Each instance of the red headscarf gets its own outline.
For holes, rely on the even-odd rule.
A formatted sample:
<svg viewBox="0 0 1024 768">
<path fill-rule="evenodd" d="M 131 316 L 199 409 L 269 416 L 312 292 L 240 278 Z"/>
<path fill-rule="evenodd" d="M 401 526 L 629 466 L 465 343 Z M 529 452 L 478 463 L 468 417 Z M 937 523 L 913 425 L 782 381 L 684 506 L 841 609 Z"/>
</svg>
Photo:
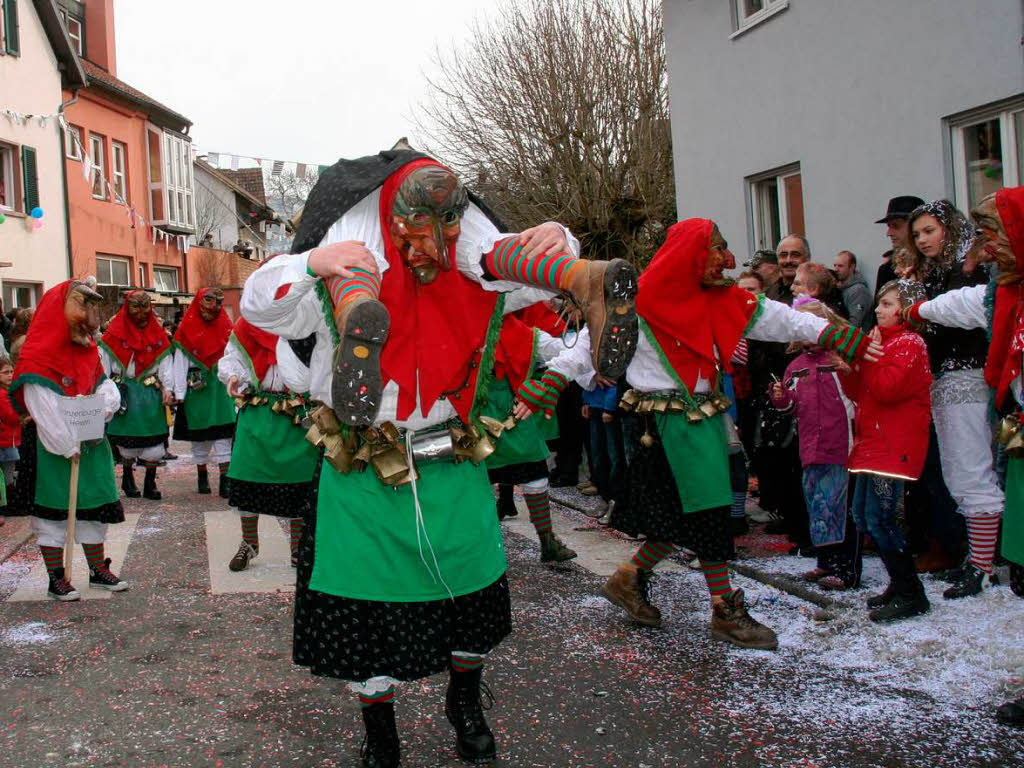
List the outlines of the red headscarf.
<svg viewBox="0 0 1024 768">
<path fill-rule="evenodd" d="M 731 371 L 729 361 L 757 305 L 756 296 L 738 287 L 704 287 L 703 279 L 714 223 L 706 219 L 686 219 L 669 228 L 666 240 L 640 278 L 636 305 L 638 313 L 649 325 L 674 370 L 692 393 L 699 375 L 711 380 L 719 364 Z"/>
<path fill-rule="evenodd" d="M 11 389 L 18 392 L 18 401 L 24 406 L 22 386 L 33 382 L 32 378 L 41 378 L 53 383 L 65 396 L 90 395 L 103 376 L 98 349 L 92 340 L 87 347 L 71 342 L 70 329 L 64 315 L 65 302 L 72 286 L 72 281 L 66 281 L 52 288 L 45 293 L 37 308 L 19 356 Z"/>
<path fill-rule="evenodd" d="M 985 367 L 985 380 L 995 390 L 995 402 L 997 407 L 1003 407 L 1010 385 L 1021 373 L 1024 350 L 1024 280 L 998 286 L 996 290 L 991 331 L 991 339 Z M 1016 261 L 1016 270 L 1019 275 L 1024 275 L 1024 187 L 1015 187 L 996 191 L 996 205 Z"/>
<path fill-rule="evenodd" d="M 394 380 L 400 386 L 396 417 L 401 420 L 408 418 L 415 408 L 417 380 L 422 412 L 425 416 L 442 393 L 460 390 L 451 395 L 451 403 L 462 419 L 468 421 L 472 404 L 472 394 L 479 368 L 471 365 L 485 341 L 489 321 L 496 305 L 497 293 L 486 291 L 455 269 L 455 245 L 451 245 L 448 256 L 453 269 L 441 271 L 430 285 L 419 285 L 389 234 L 393 202 L 400 185 L 412 171 L 429 166 L 442 166 L 434 160 L 423 158 L 405 165 L 386 180 L 381 191 L 379 214 L 388 267 L 383 276 L 380 299 L 389 308 L 391 325 L 388 339 L 382 350 L 381 367 L 384 384 Z"/>
<path fill-rule="evenodd" d="M 200 303 L 210 288 L 203 288 L 198 291 L 186 312 L 174 336 L 174 341 L 178 344 L 190 355 L 209 370 L 223 355 L 224 349 L 232 330 L 232 323 L 222 306 L 213 321 L 207 323 L 200 315 Z"/>
<path fill-rule="evenodd" d="M 279 337 L 257 327 L 241 317 L 234 324 L 233 335 L 248 355 L 252 364 L 257 380 L 253 385 L 258 386 L 265 376 L 270 366 L 276 364 L 277 360 L 276 350 Z"/>
<path fill-rule="evenodd" d="M 151 367 L 154 362 L 170 345 L 170 341 L 155 313 L 151 313 L 148 323 L 144 329 L 140 329 L 131 319 L 128 314 L 128 303 L 133 295 L 146 293 L 140 290 L 134 290 L 125 294 L 124 303 L 109 325 L 102 337 L 103 344 L 120 362 L 126 371 L 130 361 L 134 358 L 136 375 L 140 375 Z"/>
</svg>

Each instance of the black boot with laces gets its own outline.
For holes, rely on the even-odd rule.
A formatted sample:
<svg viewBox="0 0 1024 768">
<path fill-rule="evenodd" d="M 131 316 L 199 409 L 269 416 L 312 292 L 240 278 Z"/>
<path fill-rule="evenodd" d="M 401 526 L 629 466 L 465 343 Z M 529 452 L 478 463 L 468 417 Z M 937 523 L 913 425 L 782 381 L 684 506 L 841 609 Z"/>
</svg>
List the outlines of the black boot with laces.
<svg viewBox="0 0 1024 768">
<path fill-rule="evenodd" d="M 456 749 L 462 759 L 476 763 L 483 763 L 496 759 L 496 748 L 493 735 L 484 718 L 483 711 L 493 706 L 493 697 L 489 689 L 482 680 L 482 669 L 468 671 L 451 671 L 449 684 L 446 695 L 445 714 L 456 730 Z M 485 708 L 482 699 L 482 692 L 486 697 L 488 702 Z"/>
<path fill-rule="evenodd" d="M 943 593 L 944 599 L 957 599 L 979 594 L 992 583 L 991 577 L 971 562 L 964 567 L 961 577 L 955 581 L 952 586 L 946 589 Z"/>
<path fill-rule="evenodd" d="M 137 498 L 141 495 L 137 487 L 134 476 L 132 461 L 124 461 L 122 464 L 122 482 L 121 487 L 127 498 Z"/>
<path fill-rule="evenodd" d="M 400 741 L 397 730 L 393 703 L 377 703 L 362 708 L 362 715 L 366 731 L 366 735 L 360 752 L 363 766 L 367 768 L 392 768 L 400 765 Z"/>
</svg>

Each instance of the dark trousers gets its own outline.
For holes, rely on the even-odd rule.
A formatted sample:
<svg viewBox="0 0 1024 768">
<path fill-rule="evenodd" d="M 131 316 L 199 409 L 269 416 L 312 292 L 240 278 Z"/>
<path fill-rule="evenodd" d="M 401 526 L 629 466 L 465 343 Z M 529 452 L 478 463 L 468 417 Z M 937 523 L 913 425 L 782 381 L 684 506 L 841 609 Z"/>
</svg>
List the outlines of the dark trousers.
<svg viewBox="0 0 1024 768">
<path fill-rule="evenodd" d="M 552 472 L 552 478 L 562 484 L 576 484 L 579 480 L 579 469 L 582 459 L 584 443 L 588 441 L 588 431 L 586 423 L 581 414 L 582 406 L 582 389 L 574 382 L 570 382 L 559 398 L 556 409 L 556 416 L 558 421 L 559 435 L 552 448 L 555 452 L 555 466 Z"/>
<path fill-rule="evenodd" d="M 626 465 L 621 421 L 616 414 L 611 422 L 604 422 L 603 417 L 604 412 L 592 407 L 589 422 L 589 438 L 590 478 L 596 487 L 601 498 L 607 502 L 618 497 L 622 486 Z"/>
<path fill-rule="evenodd" d="M 830 572 L 842 580 L 848 587 L 855 588 L 860 586 L 863 565 L 862 554 L 862 535 L 854 523 L 852 514 L 848 511 L 846 522 L 845 539 L 840 543 L 817 548 L 817 566 Z"/>
<path fill-rule="evenodd" d="M 930 427 L 930 436 L 926 460 L 920 481 L 907 483 L 907 494 L 905 510 L 908 529 L 908 547 L 911 552 L 920 553 L 928 551 L 930 540 L 934 539 L 943 550 L 954 559 L 959 559 L 963 553 L 966 541 L 966 528 L 963 516 L 957 512 L 957 506 L 944 483 L 936 435 L 934 427 Z"/>
<path fill-rule="evenodd" d="M 802 547 L 810 547 L 809 524 L 802 483 L 802 466 L 800 461 L 798 441 L 794 439 L 787 447 L 761 446 L 756 452 L 755 464 L 761 496 L 759 505 L 765 510 L 778 512 L 782 516 L 788 536 L 793 543 Z"/>
</svg>

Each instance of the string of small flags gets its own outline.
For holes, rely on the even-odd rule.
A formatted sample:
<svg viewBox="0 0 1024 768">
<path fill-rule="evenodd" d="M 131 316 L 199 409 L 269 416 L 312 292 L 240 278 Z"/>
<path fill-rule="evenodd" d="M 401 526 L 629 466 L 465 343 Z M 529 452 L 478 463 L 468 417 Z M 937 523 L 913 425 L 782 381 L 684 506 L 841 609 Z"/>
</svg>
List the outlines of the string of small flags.
<svg viewBox="0 0 1024 768">
<path fill-rule="evenodd" d="M 252 156 L 248 155 L 241 156 L 225 152 L 214 152 L 206 151 L 205 155 L 210 166 L 220 169 L 228 166 L 232 170 L 238 170 L 242 161 L 253 161 L 267 174 L 271 177 L 277 177 L 294 167 L 294 175 L 299 179 L 304 180 L 313 178 L 329 166 L 302 162 Z"/>
</svg>

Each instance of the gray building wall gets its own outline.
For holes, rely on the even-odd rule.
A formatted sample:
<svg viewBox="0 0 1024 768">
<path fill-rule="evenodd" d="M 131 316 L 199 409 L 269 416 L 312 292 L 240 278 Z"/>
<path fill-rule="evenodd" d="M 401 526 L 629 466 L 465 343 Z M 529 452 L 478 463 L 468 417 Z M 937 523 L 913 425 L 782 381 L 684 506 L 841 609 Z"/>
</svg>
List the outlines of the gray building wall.
<svg viewBox="0 0 1024 768">
<path fill-rule="evenodd" d="M 1024 1 L 1014 0 L 790 0 L 788 8 L 733 39 L 732 0 L 665 0 L 663 4 L 672 111 L 672 130 L 679 217 L 703 216 L 715 219 L 740 262 L 746 259 L 752 244 L 752 224 L 744 178 L 798 161 L 801 166 L 806 227 L 815 260 L 829 265 L 838 249 L 854 250 L 870 283 L 888 243 L 883 226 L 871 223 L 883 215 L 889 196 L 913 193 L 923 198 L 954 197 L 948 131 L 941 118 L 1024 92 L 1024 56 L 1021 45 Z"/>
</svg>

